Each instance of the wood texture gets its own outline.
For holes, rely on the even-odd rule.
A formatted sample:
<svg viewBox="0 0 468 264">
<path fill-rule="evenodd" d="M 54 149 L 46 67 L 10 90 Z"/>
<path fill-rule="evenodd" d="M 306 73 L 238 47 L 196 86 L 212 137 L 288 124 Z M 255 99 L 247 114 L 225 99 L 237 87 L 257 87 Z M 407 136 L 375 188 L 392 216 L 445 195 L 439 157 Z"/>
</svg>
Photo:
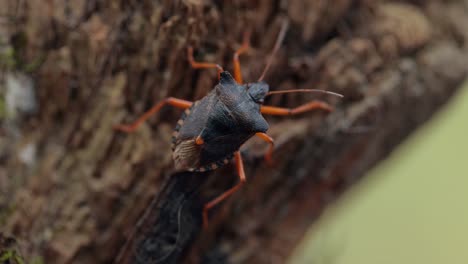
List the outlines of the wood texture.
<svg viewBox="0 0 468 264">
<path fill-rule="evenodd" d="M 6 49 L 14 50 L 14 63 L 3 63 L 2 81 L 14 74 L 25 73 L 33 79 L 39 108 L 36 112 L 2 117 L 0 173 L 0 231 L 16 237 L 23 256 L 28 260 L 42 258 L 45 263 L 109 263 L 120 254 L 121 263 L 284 263 L 294 247 L 326 206 L 386 155 L 412 131 L 425 121 L 454 93 L 466 76 L 468 69 L 468 5 L 466 1 L 369 1 L 365 0 L 215 1 L 202 0 L 118 1 L 81 0 L 77 1 L 7 0 L 0 3 L 2 14 L 0 36 L 6 40 Z M 186 59 L 186 47 L 194 45 L 196 59 L 220 63 L 230 70 L 233 51 L 241 45 L 242 32 L 252 29 L 252 49 L 241 59 L 245 81 L 257 80 L 283 19 L 290 20 L 291 26 L 282 48 L 276 57 L 266 80 L 274 90 L 297 88 L 318 88 L 345 94 L 345 100 L 321 96 L 337 108 L 332 114 L 315 113 L 293 118 L 268 118 L 271 125 L 269 134 L 276 140 L 275 165 L 269 168 L 261 161 L 268 144 L 253 140 L 242 149 L 248 181 L 243 190 L 212 212 L 210 230 L 200 231 L 202 204 L 233 185 L 236 178 L 231 165 L 210 174 L 178 173 L 173 171 L 170 150 L 171 131 L 181 111 L 166 109 L 133 134 L 125 135 L 112 130 L 113 124 L 132 121 L 156 102 L 168 96 L 191 100 L 200 99 L 215 85 L 216 71 L 191 69 Z M 271 97 L 267 103 L 283 106 L 295 106 L 317 97 L 301 94 Z"/>
</svg>

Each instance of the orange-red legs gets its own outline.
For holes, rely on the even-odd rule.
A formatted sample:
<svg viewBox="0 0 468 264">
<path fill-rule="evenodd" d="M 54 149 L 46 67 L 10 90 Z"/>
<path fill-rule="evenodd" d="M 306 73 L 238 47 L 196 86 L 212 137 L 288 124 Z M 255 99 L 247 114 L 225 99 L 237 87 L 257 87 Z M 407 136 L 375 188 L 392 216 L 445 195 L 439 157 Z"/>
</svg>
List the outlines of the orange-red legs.
<svg viewBox="0 0 468 264">
<path fill-rule="evenodd" d="M 242 46 L 238 49 L 236 51 L 233 56 L 234 76 L 235 79 L 237 83 L 242 84 L 243 84 L 243 80 L 242 76 L 240 63 L 239 58 L 240 55 L 244 53 L 249 50 L 250 44 L 250 31 L 247 31 L 244 33 Z"/>
<path fill-rule="evenodd" d="M 265 161 L 270 165 L 272 165 L 273 164 L 272 155 L 274 148 L 274 140 L 270 136 L 265 133 L 258 132 L 260 133 L 256 133 L 256 137 L 257 136 L 263 140 L 270 144 L 270 146 L 266 154 L 265 155 Z"/>
<path fill-rule="evenodd" d="M 203 145 L 204 144 L 204 140 L 203 139 L 200 135 L 196 137 L 195 141 L 196 145 Z"/>
<path fill-rule="evenodd" d="M 262 105 L 260 110 L 262 114 L 274 115 L 278 115 L 283 116 L 300 114 L 306 112 L 314 110 L 323 110 L 329 112 L 330 112 L 334 109 L 328 104 L 323 102 L 317 101 L 312 101 L 310 102 L 305 104 L 297 107 L 295 108 L 285 108 L 270 106 L 264 106 Z"/>
<path fill-rule="evenodd" d="M 145 121 L 152 115 L 158 112 L 163 106 L 167 104 L 180 108 L 185 109 L 189 108 L 192 104 L 192 102 L 179 99 L 171 97 L 169 97 L 160 102 L 152 107 L 150 110 L 145 113 L 132 124 L 128 125 L 123 124 L 115 126 L 115 129 L 125 132 L 129 133 L 134 131 Z M 193 68 L 197 69 L 216 68 L 218 73 L 218 79 L 220 78 L 220 74 L 225 70 L 219 65 L 214 63 L 200 62 L 195 62 L 193 55 L 193 48 L 189 47 L 187 51 L 187 58 Z M 198 139 L 197 137 L 197 144 L 203 144 L 202 138 Z"/>
<path fill-rule="evenodd" d="M 203 209 L 203 227 L 206 229 L 208 226 L 208 211 L 215 206 L 230 196 L 234 193 L 239 190 L 246 181 L 246 178 L 244 170 L 243 163 L 241 155 L 239 151 L 237 151 L 234 155 L 236 166 L 237 174 L 238 172 L 239 181 L 235 186 L 230 189 L 226 191 L 216 198 L 206 204 L 205 205 Z"/>
<path fill-rule="evenodd" d="M 184 100 L 171 97 L 169 97 L 165 99 L 154 105 L 151 109 L 146 112 L 141 116 L 133 123 L 128 125 L 123 124 L 117 125 L 114 128 L 121 131 L 125 132 L 130 133 L 134 131 L 145 121 L 152 115 L 158 112 L 162 107 L 166 105 L 170 105 L 178 108 L 185 109 L 189 108 L 192 104 L 192 102 Z"/>
<path fill-rule="evenodd" d="M 218 73 L 218 80 L 220 77 L 220 75 L 224 70 L 220 65 L 215 63 L 201 62 L 197 62 L 194 60 L 193 53 L 193 49 L 192 47 L 188 47 L 187 54 L 188 61 L 189 61 L 193 69 L 201 69 L 216 68 Z"/>
</svg>

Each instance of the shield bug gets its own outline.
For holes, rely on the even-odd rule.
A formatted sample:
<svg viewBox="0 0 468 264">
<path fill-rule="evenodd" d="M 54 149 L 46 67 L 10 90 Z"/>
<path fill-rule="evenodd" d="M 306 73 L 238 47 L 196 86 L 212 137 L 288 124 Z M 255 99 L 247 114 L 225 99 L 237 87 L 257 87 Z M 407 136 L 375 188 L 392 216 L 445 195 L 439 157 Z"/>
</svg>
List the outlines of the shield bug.
<svg viewBox="0 0 468 264">
<path fill-rule="evenodd" d="M 239 149 L 250 137 L 257 136 L 271 145 L 264 157 L 270 163 L 274 146 L 274 140 L 266 133 L 269 127 L 263 115 L 273 115 L 284 116 L 295 115 L 314 110 L 332 111 L 332 107 L 326 103 L 318 101 L 312 101 L 292 109 L 272 106 L 263 105 L 265 97 L 274 94 L 297 92 L 319 92 L 343 97 L 341 95 L 328 91 L 309 89 L 301 89 L 277 91 L 270 92 L 268 84 L 263 80 L 280 45 L 287 31 L 287 23 L 284 23 L 279 33 L 274 48 L 258 81 L 253 83 L 243 83 L 239 56 L 249 49 L 250 34 L 246 33 L 241 47 L 233 55 L 234 77 L 219 65 L 214 63 L 200 62 L 195 61 L 193 57 L 193 49 L 189 46 L 187 54 L 188 59 L 193 69 L 204 69 L 208 68 L 217 69 L 219 82 L 210 93 L 198 101 L 192 102 L 171 97 L 165 99 L 155 105 L 133 123 L 128 125 L 117 125 L 116 129 L 125 132 L 132 132 L 148 118 L 159 111 L 163 106 L 168 105 L 186 110 L 178 121 L 173 134 L 173 157 L 176 170 L 203 172 L 213 170 L 228 163 L 234 158 L 239 179 L 236 185 L 205 205 L 203 211 L 203 226 L 207 228 L 208 218 L 208 211 L 213 207 L 237 191 L 246 181 L 242 159 Z"/>
</svg>

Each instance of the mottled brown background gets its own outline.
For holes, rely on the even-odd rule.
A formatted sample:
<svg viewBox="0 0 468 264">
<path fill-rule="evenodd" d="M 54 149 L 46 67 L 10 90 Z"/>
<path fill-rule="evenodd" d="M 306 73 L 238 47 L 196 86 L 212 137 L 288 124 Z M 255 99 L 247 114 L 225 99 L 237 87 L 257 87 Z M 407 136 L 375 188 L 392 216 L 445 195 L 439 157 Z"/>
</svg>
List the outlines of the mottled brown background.
<svg viewBox="0 0 468 264">
<path fill-rule="evenodd" d="M 248 182 L 245 188 L 212 214 L 210 230 L 199 232 L 196 210 L 172 210 L 194 220 L 183 227 L 176 225 L 178 240 L 172 241 L 178 249 L 161 263 L 179 263 L 183 260 L 207 263 L 283 263 L 326 205 L 390 152 L 396 145 L 446 101 L 464 79 L 467 73 L 468 3 L 462 0 L 394 1 L 339 0 L 239 1 L 189 0 L 181 1 L 103 1 L 3 0 L 0 4 L 1 15 L 0 34 L 2 41 L 2 95 L 6 98 L 9 90 L 6 79 L 30 78 L 37 108 L 15 108 L 3 112 L 0 146 L 0 231 L 15 238 L 23 256 L 29 260 L 41 260 L 45 263 L 108 263 L 114 259 L 145 209 L 154 197 L 160 197 L 160 207 L 151 207 L 154 218 L 149 225 L 164 229 L 170 217 L 160 212 L 169 212 L 173 201 L 184 191 L 183 181 L 202 185 L 193 193 L 194 209 L 200 201 L 216 196 L 235 182 L 233 167 L 228 166 L 212 174 L 173 176 L 169 136 L 180 111 L 165 110 L 132 135 L 124 135 L 111 130 L 114 124 L 133 120 L 156 101 L 168 96 L 194 100 L 202 97 L 215 85 L 216 73 L 212 71 L 196 71 L 190 68 L 185 55 L 188 44 L 195 46 L 197 60 L 219 62 L 230 71 L 232 53 L 240 44 L 242 33 L 248 28 L 253 30 L 252 49 L 241 59 L 245 81 L 255 80 L 260 73 L 282 21 L 286 18 L 292 23 L 284 43 L 266 79 L 273 89 L 306 88 L 326 89 L 344 94 L 346 99 L 321 98 L 337 106 L 332 115 L 310 114 L 294 118 L 269 118 L 271 125 L 270 133 L 276 140 L 275 166 L 267 167 L 260 157 L 267 146 L 258 142 L 249 143 L 244 149 Z M 273 97 L 267 103 L 285 106 L 294 106 L 316 97 L 302 94 Z M 145 256 L 134 258 L 139 249 L 127 251 L 127 258 L 146 263 Z M 4 99 L 3 104 L 7 110 L 11 102 Z M 139 232 L 142 239 L 152 234 Z M 164 188 L 166 195 L 158 196 Z"/>
</svg>

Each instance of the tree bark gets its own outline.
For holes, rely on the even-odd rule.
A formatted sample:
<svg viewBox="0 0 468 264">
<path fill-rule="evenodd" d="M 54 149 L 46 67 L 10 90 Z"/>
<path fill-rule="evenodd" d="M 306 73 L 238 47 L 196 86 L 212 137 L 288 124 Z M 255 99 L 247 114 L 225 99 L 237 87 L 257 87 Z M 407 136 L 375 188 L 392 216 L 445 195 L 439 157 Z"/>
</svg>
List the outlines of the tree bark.
<svg viewBox="0 0 468 264">
<path fill-rule="evenodd" d="M 42 258 L 45 263 L 107 263 L 116 259 L 120 263 L 284 263 L 305 232 L 328 204 L 359 179 L 366 171 L 388 155 L 390 151 L 448 100 L 466 77 L 468 69 L 468 2 L 461 0 L 446 1 L 288 0 L 229 1 L 175 0 L 145 1 L 76 1 L 9 0 L 0 2 L 2 13 L 0 36 L 4 41 L 2 49 L 2 92 L 5 99 L 13 88 L 6 80 L 18 80 L 20 75 L 33 81 L 31 93 L 38 107 L 17 107 L 16 100 L 4 101 L 8 111 L 2 117 L 0 173 L 0 232 L 15 236 L 25 259 Z M 216 85 L 216 71 L 191 69 L 186 58 L 186 48 L 190 45 L 195 48 L 197 60 L 221 63 L 230 71 L 233 51 L 240 46 L 243 32 L 252 30 L 252 48 L 241 58 L 244 80 L 257 81 L 284 19 L 290 21 L 289 31 L 266 79 L 272 89 L 317 88 L 344 94 L 344 99 L 319 97 L 336 107 L 332 114 L 313 113 L 291 118 L 268 118 L 270 126 L 269 134 L 276 140 L 274 166 L 264 165 L 262 157 L 268 146 L 252 139 L 243 148 L 247 181 L 243 189 L 212 211 L 208 230 L 201 230 L 201 209 L 204 203 L 236 183 L 235 167 L 229 165 L 210 173 L 175 172 L 172 167 L 170 144 L 172 129 L 181 111 L 165 109 L 132 134 L 126 135 L 112 130 L 115 124 L 134 120 L 155 103 L 168 96 L 198 101 Z M 301 94 L 270 97 L 266 104 L 292 107 L 317 97 Z"/>
</svg>

